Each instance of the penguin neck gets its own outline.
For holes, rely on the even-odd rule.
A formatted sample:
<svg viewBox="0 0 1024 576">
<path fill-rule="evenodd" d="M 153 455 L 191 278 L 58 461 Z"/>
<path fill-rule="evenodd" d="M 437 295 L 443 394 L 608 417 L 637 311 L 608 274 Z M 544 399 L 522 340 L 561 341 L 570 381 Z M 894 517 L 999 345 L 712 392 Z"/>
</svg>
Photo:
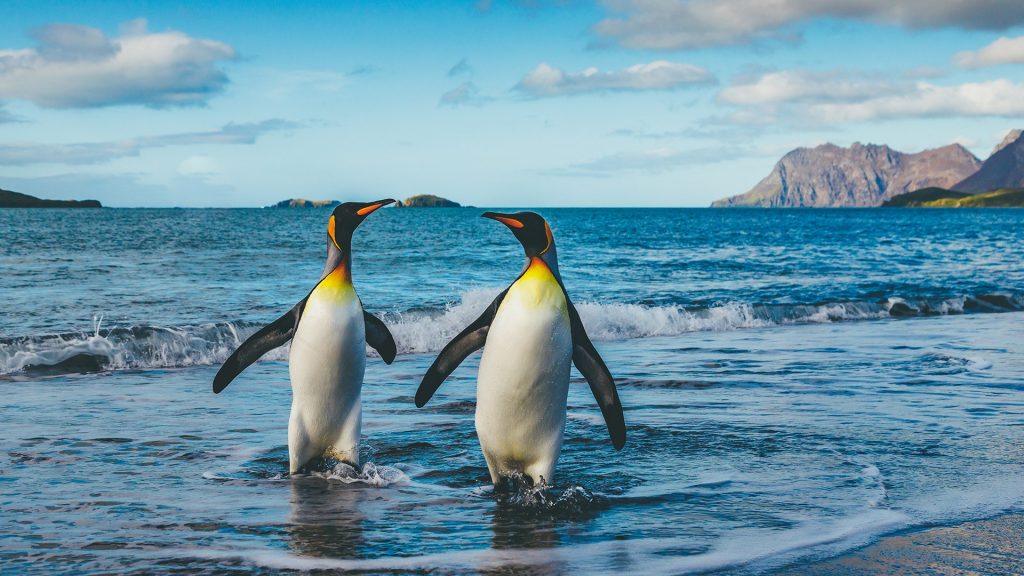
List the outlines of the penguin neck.
<svg viewBox="0 0 1024 576">
<path fill-rule="evenodd" d="M 345 241 L 336 246 L 334 241 L 328 238 L 327 246 L 328 252 L 324 269 L 321 276 L 321 281 L 329 276 L 339 281 L 346 283 L 351 284 L 351 267 L 350 250 L 351 244 L 350 239 L 338 238 Z"/>
<path fill-rule="evenodd" d="M 524 269 L 524 271 L 537 261 L 543 263 L 551 272 L 556 279 L 560 282 L 562 281 L 559 272 L 557 258 L 557 251 L 553 242 L 543 254 L 531 257 L 527 257 Z"/>
</svg>

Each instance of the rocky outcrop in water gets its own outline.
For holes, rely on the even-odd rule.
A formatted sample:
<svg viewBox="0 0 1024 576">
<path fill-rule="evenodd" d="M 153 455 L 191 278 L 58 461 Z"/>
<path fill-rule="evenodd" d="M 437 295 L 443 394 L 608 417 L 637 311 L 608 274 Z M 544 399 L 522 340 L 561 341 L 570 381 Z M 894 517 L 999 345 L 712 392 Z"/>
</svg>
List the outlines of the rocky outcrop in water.
<svg viewBox="0 0 1024 576">
<path fill-rule="evenodd" d="M 290 199 L 284 200 L 266 208 L 312 208 L 331 207 L 339 205 L 341 201 L 333 200 L 309 200 L 301 198 L 294 198 Z"/>
<path fill-rule="evenodd" d="M 6 190 L 0 189 L 0 208 L 101 208 L 102 206 L 100 202 L 96 200 L 52 200 L 42 199 L 29 195 Z"/>
<path fill-rule="evenodd" d="M 444 208 L 455 207 L 462 207 L 459 203 L 434 195 L 425 194 L 423 195 L 417 195 L 407 198 L 406 200 L 397 202 L 395 207 L 424 207 L 435 208 L 440 207 Z"/>
<path fill-rule="evenodd" d="M 746 193 L 713 202 L 714 207 L 874 207 L 895 196 L 922 188 L 933 187 L 949 188 L 978 170 L 982 163 L 959 143 L 911 154 L 898 151 L 887 146 L 855 143 L 849 148 L 826 144 L 811 148 L 798 148 L 786 154 L 775 166 L 772 172 Z"/>
</svg>

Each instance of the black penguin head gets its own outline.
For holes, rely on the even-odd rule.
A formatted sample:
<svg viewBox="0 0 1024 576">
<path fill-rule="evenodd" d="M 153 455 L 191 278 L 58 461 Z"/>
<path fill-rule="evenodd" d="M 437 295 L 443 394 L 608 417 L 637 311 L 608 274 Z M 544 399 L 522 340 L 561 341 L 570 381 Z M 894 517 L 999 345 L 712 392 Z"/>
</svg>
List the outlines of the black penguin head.
<svg viewBox="0 0 1024 576">
<path fill-rule="evenodd" d="M 359 202 L 348 202 L 341 204 L 335 208 L 329 220 L 328 227 L 328 235 L 331 241 L 338 249 L 347 252 L 347 247 L 350 243 L 352 235 L 356 227 L 370 214 L 382 207 L 395 202 L 392 198 L 363 203 Z"/>
<path fill-rule="evenodd" d="M 482 217 L 493 219 L 505 224 L 513 233 L 522 245 L 528 258 L 544 256 L 554 245 L 553 235 L 549 226 L 543 217 L 533 212 L 524 211 L 510 214 L 491 212 L 483 213 Z"/>
</svg>

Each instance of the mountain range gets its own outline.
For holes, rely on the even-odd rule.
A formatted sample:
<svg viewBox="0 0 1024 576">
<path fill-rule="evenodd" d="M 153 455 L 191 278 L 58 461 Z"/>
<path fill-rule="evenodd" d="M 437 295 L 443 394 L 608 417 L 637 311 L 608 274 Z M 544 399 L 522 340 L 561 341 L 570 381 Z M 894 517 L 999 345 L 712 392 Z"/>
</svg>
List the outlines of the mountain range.
<svg viewBox="0 0 1024 576">
<path fill-rule="evenodd" d="M 961 145 L 953 144 L 916 153 L 904 153 L 883 145 L 856 143 L 847 148 L 826 144 L 811 148 L 798 148 L 788 153 L 777 162 L 771 173 L 746 193 L 714 201 L 713 207 L 877 207 L 894 197 L 920 189 L 934 187 L 970 193 L 980 193 L 1002 188 L 1024 188 L 1024 133 L 1013 129 L 988 158 L 983 162 Z"/>
</svg>

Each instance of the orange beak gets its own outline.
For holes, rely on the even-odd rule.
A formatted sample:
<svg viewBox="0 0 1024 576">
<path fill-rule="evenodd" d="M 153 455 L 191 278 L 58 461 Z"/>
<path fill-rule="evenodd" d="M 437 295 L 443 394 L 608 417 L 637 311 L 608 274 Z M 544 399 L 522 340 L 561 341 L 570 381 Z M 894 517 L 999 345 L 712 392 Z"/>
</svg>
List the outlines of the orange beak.
<svg viewBox="0 0 1024 576">
<path fill-rule="evenodd" d="M 365 217 L 382 207 L 395 202 L 393 199 L 386 199 L 371 203 L 357 210 L 357 215 Z"/>
<path fill-rule="evenodd" d="M 505 215 L 492 212 L 487 212 L 481 215 L 483 217 L 495 220 L 500 222 L 511 228 L 520 229 L 524 227 L 524 224 L 520 221 Z"/>
</svg>

